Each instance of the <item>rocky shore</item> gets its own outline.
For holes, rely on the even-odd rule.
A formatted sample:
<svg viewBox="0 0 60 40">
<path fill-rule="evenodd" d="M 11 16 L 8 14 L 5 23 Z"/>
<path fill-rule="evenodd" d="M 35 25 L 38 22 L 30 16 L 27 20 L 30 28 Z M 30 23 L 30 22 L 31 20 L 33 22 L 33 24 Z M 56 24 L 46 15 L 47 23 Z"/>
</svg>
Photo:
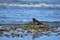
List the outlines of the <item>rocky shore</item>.
<svg viewBox="0 0 60 40">
<path fill-rule="evenodd" d="M 47 36 L 51 36 L 53 34 L 56 36 L 59 36 L 60 34 L 60 26 L 51 26 L 46 24 L 44 25 L 26 25 L 14 24 L 1 24 L 0 27 L 0 36 L 11 37 L 9 36 L 14 37 L 23 37 L 29 35 L 31 35 L 33 39 L 37 37 L 43 36 L 43 35 Z M 54 34 L 54 33 L 55 33 L 56 34 Z"/>
</svg>

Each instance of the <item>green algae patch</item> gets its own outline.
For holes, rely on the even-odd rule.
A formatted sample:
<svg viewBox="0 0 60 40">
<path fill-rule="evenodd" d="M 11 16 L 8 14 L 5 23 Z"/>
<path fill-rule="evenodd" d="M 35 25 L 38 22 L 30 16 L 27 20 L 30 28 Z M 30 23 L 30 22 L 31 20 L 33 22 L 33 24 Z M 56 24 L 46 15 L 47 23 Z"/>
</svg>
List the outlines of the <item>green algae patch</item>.
<svg viewBox="0 0 60 40">
<path fill-rule="evenodd" d="M 39 26 L 35 25 L 26 25 L 28 26 L 24 26 L 23 28 L 28 30 L 32 29 L 35 30 L 39 30 Z"/>
</svg>

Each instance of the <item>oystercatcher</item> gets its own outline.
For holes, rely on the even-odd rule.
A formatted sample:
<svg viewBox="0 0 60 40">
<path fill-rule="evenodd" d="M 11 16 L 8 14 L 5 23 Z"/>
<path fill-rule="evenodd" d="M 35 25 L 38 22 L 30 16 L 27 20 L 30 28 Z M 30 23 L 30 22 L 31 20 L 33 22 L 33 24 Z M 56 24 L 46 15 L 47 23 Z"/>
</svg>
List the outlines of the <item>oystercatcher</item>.
<svg viewBox="0 0 60 40">
<path fill-rule="evenodd" d="M 31 20 L 33 20 L 33 24 L 38 25 L 42 25 L 43 23 L 39 21 L 34 18 Z"/>
</svg>

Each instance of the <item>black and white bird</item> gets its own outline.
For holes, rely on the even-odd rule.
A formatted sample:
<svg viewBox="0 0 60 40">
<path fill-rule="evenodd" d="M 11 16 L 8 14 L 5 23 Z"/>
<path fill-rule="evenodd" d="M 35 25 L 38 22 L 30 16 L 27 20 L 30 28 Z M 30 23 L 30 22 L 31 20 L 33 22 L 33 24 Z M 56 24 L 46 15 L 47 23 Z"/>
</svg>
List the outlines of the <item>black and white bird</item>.
<svg viewBox="0 0 60 40">
<path fill-rule="evenodd" d="M 33 23 L 33 24 L 38 25 L 42 25 L 43 23 L 39 21 L 34 18 L 32 19 Z"/>
</svg>

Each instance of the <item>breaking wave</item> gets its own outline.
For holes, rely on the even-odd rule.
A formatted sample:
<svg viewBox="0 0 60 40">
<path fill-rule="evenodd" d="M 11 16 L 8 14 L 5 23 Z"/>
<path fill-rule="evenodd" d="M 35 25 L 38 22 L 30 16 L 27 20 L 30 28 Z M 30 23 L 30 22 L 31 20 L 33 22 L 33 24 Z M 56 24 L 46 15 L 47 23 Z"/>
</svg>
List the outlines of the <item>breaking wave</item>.
<svg viewBox="0 0 60 40">
<path fill-rule="evenodd" d="M 39 8 L 44 7 L 42 8 L 47 7 L 53 7 L 51 8 L 55 7 L 60 8 L 60 4 L 48 4 L 44 3 L 34 4 L 33 3 L 27 4 L 11 4 L 3 3 L 5 4 L 0 4 L 0 6 L 12 6 L 16 7 L 14 6 L 19 7 L 41 7 Z"/>
</svg>

